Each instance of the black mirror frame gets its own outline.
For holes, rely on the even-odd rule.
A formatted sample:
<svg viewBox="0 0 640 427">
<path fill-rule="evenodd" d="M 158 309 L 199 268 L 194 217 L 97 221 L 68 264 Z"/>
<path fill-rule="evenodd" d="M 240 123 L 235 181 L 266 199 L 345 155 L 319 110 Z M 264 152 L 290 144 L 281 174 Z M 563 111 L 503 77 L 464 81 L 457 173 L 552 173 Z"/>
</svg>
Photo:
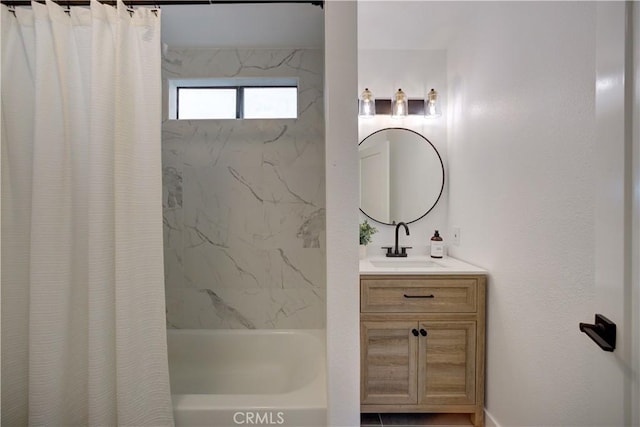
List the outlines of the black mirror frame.
<svg viewBox="0 0 640 427">
<path fill-rule="evenodd" d="M 445 184 L 445 171 L 444 164 L 440 155 L 440 154 L 434 145 L 423 135 L 410 129 L 398 127 L 390 127 L 386 128 L 380 129 L 370 134 L 360 141 L 359 146 L 363 143 L 370 137 L 380 132 L 388 130 L 402 130 L 411 132 L 423 139 L 433 148 L 440 162 L 442 175 L 442 184 L 438 196 L 431 207 L 426 212 L 416 219 L 408 221 L 402 220 L 403 223 L 410 224 L 416 222 L 423 218 L 434 209 L 442 196 Z M 374 218 L 369 215 L 361 208 L 358 209 L 368 218 L 380 224 L 395 226 L 396 222 L 389 223 L 383 222 Z"/>
</svg>

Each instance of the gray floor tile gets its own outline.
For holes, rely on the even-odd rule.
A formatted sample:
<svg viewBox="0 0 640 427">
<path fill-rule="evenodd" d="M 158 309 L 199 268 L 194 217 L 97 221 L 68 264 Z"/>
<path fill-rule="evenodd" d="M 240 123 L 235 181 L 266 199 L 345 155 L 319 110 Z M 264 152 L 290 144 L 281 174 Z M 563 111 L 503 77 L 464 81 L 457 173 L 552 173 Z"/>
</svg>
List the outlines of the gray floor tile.
<svg viewBox="0 0 640 427">
<path fill-rule="evenodd" d="M 376 413 L 362 413 L 361 416 L 361 427 L 381 427 L 382 425 L 380 418 L 380 415 Z"/>
</svg>

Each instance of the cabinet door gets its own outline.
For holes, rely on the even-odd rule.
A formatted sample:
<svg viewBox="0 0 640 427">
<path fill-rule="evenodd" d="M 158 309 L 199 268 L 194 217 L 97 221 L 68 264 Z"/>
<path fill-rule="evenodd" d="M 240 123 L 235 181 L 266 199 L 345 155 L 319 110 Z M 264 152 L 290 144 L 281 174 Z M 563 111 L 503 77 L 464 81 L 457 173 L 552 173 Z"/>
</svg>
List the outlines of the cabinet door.
<svg viewBox="0 0 640 427">
<path fill-rule="evenodd" d="M 361 321 L 361 404 L 417 404 L 417 377 L 416 366 L 418 351 L 418 337 L 414 335 L 412 331 L 417 329 L 417 322 L 407 321 L 390 321 L 386 322 L 374 321 Z"/>
<path fill-rule="evenodd" d="M 476 321 L 460 321 L 440 322 L 420 322 L 419 329 L 426 331 L 427 336 L 420 336 L 419 345 L 418 375 L 419 381 L 419 404 L 438 405 L 452 405 L 475 404 L 476 334 Z"/>
</svg>

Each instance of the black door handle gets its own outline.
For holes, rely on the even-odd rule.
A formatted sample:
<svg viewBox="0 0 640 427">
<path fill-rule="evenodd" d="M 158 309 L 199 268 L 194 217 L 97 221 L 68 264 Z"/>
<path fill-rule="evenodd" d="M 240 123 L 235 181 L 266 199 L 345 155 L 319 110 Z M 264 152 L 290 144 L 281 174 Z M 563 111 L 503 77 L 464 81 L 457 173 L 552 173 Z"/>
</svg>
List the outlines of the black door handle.
<svg viewBox="0 0 640 427">
<path fill-rule="evenodd" d="M 423 337 L 426 336 L 427 336 L 427 331 L 424 329 L 420 329 L 420 333 Z"/>
<path fill-rule="evenodd" d="M 419 334 L 417 329 L 413 328 L 415 329 L 411 329 L 413 330 L 411 331 L 414 336 L 418 336 L 418 334 Z"/>
<path fill-rule="evenodd" d="M 434 295 L 430 294 L 431 295 L 410 295 L 404 294 L 404 298 L 434 298 Z"/>
<path fill-rule="evenodd" d="M 580 331 L 585 333 L 605 351 L 612 352 L 615 350 L 616 340 L 616 325 L 606 317 L 600 314 L 595 314 L 595 324 L 580 323 L 579 325 Z"/>
</svg>

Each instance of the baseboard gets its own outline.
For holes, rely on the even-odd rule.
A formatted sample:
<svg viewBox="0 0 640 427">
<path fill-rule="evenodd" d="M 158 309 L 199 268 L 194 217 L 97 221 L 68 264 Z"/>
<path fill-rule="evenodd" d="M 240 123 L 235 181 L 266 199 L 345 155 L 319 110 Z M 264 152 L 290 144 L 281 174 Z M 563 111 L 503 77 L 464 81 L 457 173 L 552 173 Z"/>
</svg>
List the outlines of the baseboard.
<svg viewBox="0 0 640 427">
<path fill-rule="evenodd" d="M 485 413 L 485 427 L 501 427 L 500 425 L 495 419 L 487 410 L 486 407 L 484 411 Z"/>
</svg>

